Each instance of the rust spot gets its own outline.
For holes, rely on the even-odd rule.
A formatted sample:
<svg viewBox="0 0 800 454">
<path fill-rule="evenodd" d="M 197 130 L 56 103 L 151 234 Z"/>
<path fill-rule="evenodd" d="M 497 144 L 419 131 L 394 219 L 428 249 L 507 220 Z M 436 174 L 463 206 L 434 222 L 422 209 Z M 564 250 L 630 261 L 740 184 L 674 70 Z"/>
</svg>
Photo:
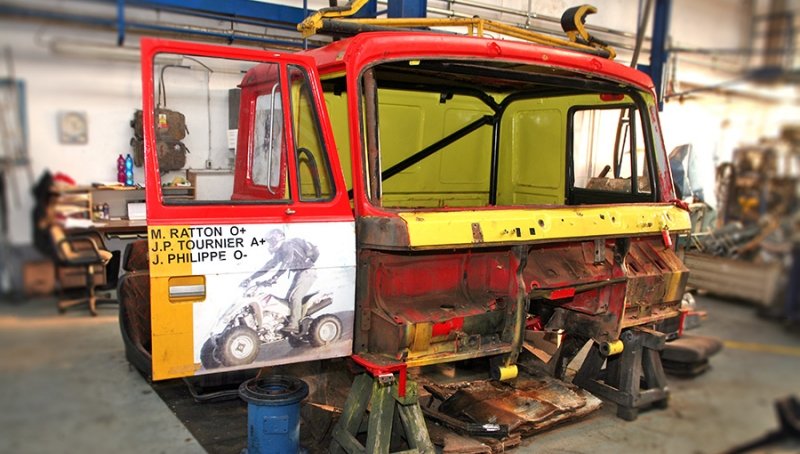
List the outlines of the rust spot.
<svg viewBox="0 0 800 454">
<path fill-rule="evenodd" d="M 472 223 L 471 226 L 472 230 L 473 242 L 476 243 L 480 243 L 484 242 L 484 240 L 480 224 L 478 223 Z"/>
</svg>

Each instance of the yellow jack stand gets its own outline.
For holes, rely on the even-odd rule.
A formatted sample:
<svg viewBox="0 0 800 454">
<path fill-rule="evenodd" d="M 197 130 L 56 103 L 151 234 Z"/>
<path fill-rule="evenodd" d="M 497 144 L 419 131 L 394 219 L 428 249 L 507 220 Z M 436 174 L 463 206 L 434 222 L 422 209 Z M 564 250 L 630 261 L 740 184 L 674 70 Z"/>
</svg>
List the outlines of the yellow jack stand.
<svg viewBox="0 0 800 454">
<path fill-rule="evenodd" d="M 355 361 L 366 368 L 367 372 L 356 377 L 346 402 L 342 415 L 333 431 L 330 449 L 330 453 L 389 453 L 394 424 L 397 419 L 402 427 L 404 438 L 410 449 L 401 452 L 402 454 L 421 453 L 434 453 L 434 446 L 430 440 L 422 411 L 419 405 L 416 382 L 406 380 L 405 365 L 396 364 L 388 367 L 375 364 L 363 358 L 354 356 Z M 369 418 L 368 423 L 366 444 L 362 445 L 357 438 L 360 428 L 365 417 Z M 394 375 L 395 371 L 400 373 L 397 380 Z"/>
</svg>

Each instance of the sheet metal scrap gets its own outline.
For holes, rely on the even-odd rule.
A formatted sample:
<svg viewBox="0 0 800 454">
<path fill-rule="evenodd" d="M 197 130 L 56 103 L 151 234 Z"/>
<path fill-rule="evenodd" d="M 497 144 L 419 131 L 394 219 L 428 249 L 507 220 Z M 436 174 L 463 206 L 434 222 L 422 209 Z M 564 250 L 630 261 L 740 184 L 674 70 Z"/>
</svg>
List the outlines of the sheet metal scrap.
<svg viewBox="0 0 800 454">
<path fill-rule="evenodd" d="M 584 416 L 600 408 L 601 401 L 586 391 L 531 369 L 529 373 L 521 372 L 519 377 L 509 382 L 501 382 L 484 380 L 444 386 L 428 385 L 433 394 L 444 397 L 437 410 L 452 417 L 481 424 L 490 423 L 506 425 L 511 436 L 526 437 L 564 421 Z"/>
</svg>

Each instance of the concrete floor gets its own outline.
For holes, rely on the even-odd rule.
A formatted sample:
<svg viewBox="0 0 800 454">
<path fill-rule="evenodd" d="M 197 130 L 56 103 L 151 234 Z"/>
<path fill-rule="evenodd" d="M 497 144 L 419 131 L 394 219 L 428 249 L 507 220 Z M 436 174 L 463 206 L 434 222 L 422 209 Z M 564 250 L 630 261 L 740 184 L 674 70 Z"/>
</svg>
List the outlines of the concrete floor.
<svg viewBox="0 0 800 454">
<path fill-rule="evenodd" d="M 186 453 L 203 452 L 202 448 L 139 374 L 126 363 L 114 308 L 103 308 L 100 317 L 91 318 L 85 312 L 73 311 L 63 316 L 56 315 L 53 300 L 38 300 L 18 305 L 0 303 L 0 452 L 27 453 L 113 452 L 118 453 Z M 635 422 L 626 422 L 615 417 L 613 404 L 585 419 L 528 439 L 514 452 L 579 453 L 713 453 L 760 436 L 777 427 L 772 400 L 792 393 L 800 395 L 800 333 L 789 333 L 776 324 L 757 318 L 753 308 L 699 297 L 698 305 L 709 312 L 709 320 L 691 333 L 714 336 L 740 344 L 731 344 L 712 360 L 713 370 L 694 380 L 670 379 L 672 395 L 669 409 L 645 412 Z"/>
</svg>

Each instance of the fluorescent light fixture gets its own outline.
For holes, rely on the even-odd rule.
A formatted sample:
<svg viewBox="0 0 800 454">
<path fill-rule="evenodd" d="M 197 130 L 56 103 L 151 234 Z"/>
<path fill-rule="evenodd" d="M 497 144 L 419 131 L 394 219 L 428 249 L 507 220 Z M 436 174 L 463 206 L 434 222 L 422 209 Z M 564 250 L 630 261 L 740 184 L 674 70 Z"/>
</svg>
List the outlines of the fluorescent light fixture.
<svg viewBox="0 0 800 454">
<path fill-rule="evenodd" d="M 66 56 L 100 60 L 111 60 L 133 62 L 140 62 L 140 49 L 133 47 L 117 46 L 83 42 L 58 40 L 54 40 L 49 46 L 50 49 L 54 54 Z M 183 57 L 173 56 L 158 56 L 158 64 L 173 64 L 178 65 L 182 63 Z"/>
</svg>

